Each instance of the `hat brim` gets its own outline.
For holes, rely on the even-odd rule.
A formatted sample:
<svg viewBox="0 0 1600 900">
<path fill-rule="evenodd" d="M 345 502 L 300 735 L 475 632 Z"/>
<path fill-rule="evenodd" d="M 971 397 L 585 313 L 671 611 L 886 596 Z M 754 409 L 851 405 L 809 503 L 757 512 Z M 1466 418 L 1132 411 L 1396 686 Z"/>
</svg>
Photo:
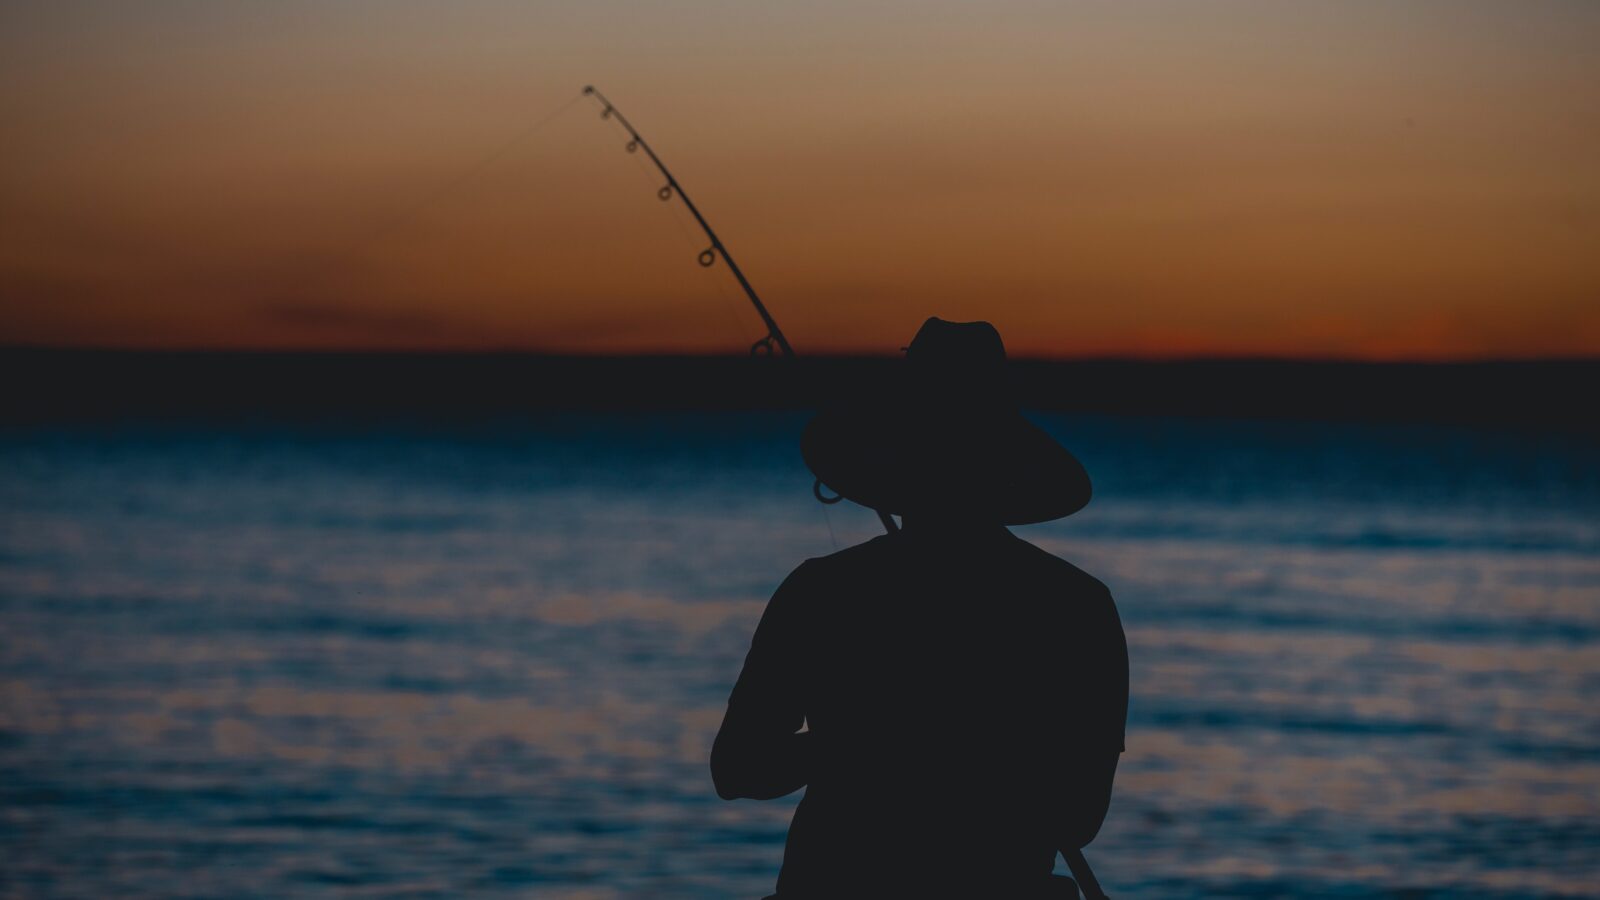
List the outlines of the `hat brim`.
<svg viewBox="0 0 1600 900">
<path fill-rule="evenodd" d="M 806 427 L 801 440 L 802 455 L 811 471 L 827 488 L 861 505 L 884 512 L 906 515 L 962 515 L 1008 525 L 1032 524 L 1064 517 L 1080 510 L 1089 502 L 1093 488 L 1084 467 L 1066 448 L 1015 410 L 1002 409 L 953 414 L 917 403 L 863 404 L 820 412 Z"/>
</svg>

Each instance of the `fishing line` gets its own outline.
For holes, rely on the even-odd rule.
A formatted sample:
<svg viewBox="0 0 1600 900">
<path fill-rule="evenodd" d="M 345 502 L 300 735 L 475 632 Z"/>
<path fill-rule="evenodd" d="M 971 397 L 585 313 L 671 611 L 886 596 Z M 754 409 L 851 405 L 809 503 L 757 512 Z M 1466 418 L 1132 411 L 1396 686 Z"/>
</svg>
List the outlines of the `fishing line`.
<svg viewBox="0 0 1600 900">
<path fill-rule="evenodd" d="M 741 337 L 748 332 L 750 311 L 734 297 L 725 279 L 718 277 L 709 267 L 699 266 L 704 279 L 715 288 L 725 302 L 723 306 Z M 677 226 L 681 236 L 691 251 L 697 249 L 693 234 L 681 211 L 674 206 L 671 209 L 671 218 Z M 818 504 L 832 548 L 836 551 L 841 549 L 828 505 Z M 651 172 L 646 162 L 635 154 L 631 154 L 634 158 L 637 168 L 649 181 Z"/>
<path fill-rule="evenodd" d="M 732 296 L 724 280 L 718 277 L 711 271 L 712 266 L 699 265 L 706 283 L 712 285 L 724 301 L 737 335 L 744 341 L 750 331 L 749 322 L 745 317 L 749 311 Z M 699 253 L 700 246 L 676 204 L 668 203 L 669 213 L 687 247 L 694 253 Z M 630 153 L 638 169 L 647 182 L 654 184 L 656 180 L 648 163 L 636 153 Z M 658 197 L 666 202 L 672 200 L 671 193 L 663 196 L 658 191 Z"/>
<path fill-rule="evenodd" d="M 749 323 L 740 312 L 744 307 L 733 297 L 724 281 L 705 266 L 697 266 L 704 281 L 715 289 L 724 301 L 721 307 L 728 316 L 734 327 L 735 334 L 742 340 L 747 340 L 746 335 L 750 332 Z M 692 232 L 675 205 L 669 205 L 669 215 L 677 227 L 681 237 L 692 253 L 699 249 Z M 655 179 L 651 176 L 650 169 L 643 159 L 633 155 L 637 167 L 646 180 L 653 183 Z"/>
<path fill-rule="evenodd" d="M 836 552 L 840 549 L 839 544 L 833 526 L 830 513 L 828 507 L 824 505 L 820 508 L 825 521 L 831 544 Z"/>
<path fill-rule="evenodd" d="M 358 250 L 364 249 L 399 231 L 406 225 L 415 221 L 445 198 L 475 180 L 493 165 L 584 99 L 580 94 L 565 101 L 551 111 L 538 118 L 445 182 L 435 187 L 407 206 L 402 207 L 361 236 L 346 241 L 334 249 L 322 253 L 320 265 L 313 265 L 313 274 L 307 276 L 307 282 L 325 281 L 331 277 L 329 273 L 341 263 L 351 260 Z"/>
<path fill-rule="evenodd" d="M 678 200 L 693 217 L 710 243 L 696 256 L 700 266 L 711 267 L 721 261 L 738 282 L 766 328 L 766 335 L 751 345 L 750 352 L 754 355 L 780 355 L 792 359 L 794 352 L 786 337 L 727 248 L 683 188 L 651 147 L 620 111 L 593 86 L 584 87 L 583 94 L 594 98 L 601 107 L 601 119 L 615 119 L 627 132 L 630 138 L 623 148 L 630 153 L 643 152 L 666 182 L 657 190 L 657 197 L 663 201 Z"/>
<path fill-rule="evenodd" d="M 534 121 L 459 173 L 455 177 L 440 185 L 408 207 L 401 209 L 385 222 L 379 225 L 369 237 L 368 242 L 376 240 L 393 232 L 403 225 L 417 218 L 420 213 L 452 193 L 468 184 L 526 140 L 553 122 L 583 99 L 584 95 L 580 94 L 566 101 L 550 112 Z"/>
<path fill-rule="evenodd" d="M 741 337 L 747 332 L 749 310 L 737 301 L 726 282 L 711 271 L 710 267 L 698 266 L 706 282 L 713 285 L 724 301 L 723 307 Z M 671 217 L 686 245 L 693 251 L 697 249 L 693 234 L 681 211 L 674 206 L 671 210 Z M 831 517 L 831 512 L 827 505 L 818 504 L 832 548 L 836 551 L 841 549 Z M 651 173 L 646 161 L 633 154 L 638 169 L 648 179 Z"/>
</svg>

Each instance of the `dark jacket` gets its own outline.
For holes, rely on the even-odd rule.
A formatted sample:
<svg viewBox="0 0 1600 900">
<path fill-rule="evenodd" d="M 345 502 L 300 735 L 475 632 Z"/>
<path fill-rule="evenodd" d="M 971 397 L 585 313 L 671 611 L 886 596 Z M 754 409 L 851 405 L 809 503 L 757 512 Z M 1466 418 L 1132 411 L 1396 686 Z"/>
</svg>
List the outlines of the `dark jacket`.
<svg viewBox="0 0 1600 900">
<path fill-rule="evenodd" d="M 803 563 L 779 587 L 762 617 L 712 751 L 711 769 L 720 796 L 766 799 L 808 788 L 792 822 L 778 887 L 783 898 L 870 896 L 1023 896 L 1052 871 L 1056 849 L 1091 841 L 1104 816 L 1125 725 L 1128 690 L 1127 647 L 1114 602 L 1103 584 L 1070 564 L 998 529 L 956 540 L 902 532 Z"/>
</svg>

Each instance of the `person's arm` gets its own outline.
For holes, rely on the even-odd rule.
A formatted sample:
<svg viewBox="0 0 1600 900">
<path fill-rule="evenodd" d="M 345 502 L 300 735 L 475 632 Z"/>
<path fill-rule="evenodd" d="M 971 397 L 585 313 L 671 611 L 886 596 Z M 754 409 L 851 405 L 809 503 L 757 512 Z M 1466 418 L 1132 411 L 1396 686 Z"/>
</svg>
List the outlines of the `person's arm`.
<svg viewBox="0 0 1600 900">
<path fill-rule="evenodd" d="M 1126 638 L 1113 599 L 1102 584 L 1088 600 L 1091 605 L 1077 653 L 1081 683 L 1094 687 L 1070 711 L 1075 736 L 1063 805 L 1067 813 L 1061 823 L 1058 849 L 1078 849 L 1090 843 L 1098 833 L 1108 811 L 1118 760 L 1125 747 L 1125 733 L 1129 691 L 1129 670 Z"/>
<path fill-rule="evenodd" d="M 1067 792 L 1066 805 L 1068 809 L 1057 844 L 1058 849 L 1080 849 L 1092 842 L 1104 821 L 1109 808 L 1115 772 L 1121 754 L 1120 750 L 1101 749 L 1077 756 L 1077 764 L 1080 769 Z"/>
<path fill-rule="evenodd" d="M 756 631 L 742 671 L 730 697 L 725 718 L 713 744 L 710 763 L 715 790 L 722 799 L 772 799 L 804 787 L 810 778 L 812 734 L 799 731 L 806 719 L 800 700 L 798 662 L 804 638 L 798 617 L 807 601 L 805 588 L 807 564 L 803 564 L 788 577 L 772 597 Z"/>
</svg>

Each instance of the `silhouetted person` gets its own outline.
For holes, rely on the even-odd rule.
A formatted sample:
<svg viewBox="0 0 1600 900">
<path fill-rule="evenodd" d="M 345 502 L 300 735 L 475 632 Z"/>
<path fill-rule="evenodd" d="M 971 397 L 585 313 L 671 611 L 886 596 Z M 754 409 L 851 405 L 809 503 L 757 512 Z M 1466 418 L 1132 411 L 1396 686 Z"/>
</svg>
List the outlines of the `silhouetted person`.
<svg viewBox="0 0 1600 900">
<path fill-rule="evenodd" d="M 1126 643 L 1113 600 L 1103 584 L 1070 564 L 1015 537 L 1004 526 L 1044 521 L 1074 513 L 1088 502 L 1091 484 L 1077 459 L 1020 415 L 1006 391 L 1004 346 L 992 325 L 928 320 L 914 339 L 894 385 L 813 419 L 802 438 L 802 455 L 822 483 L 864 506 L 903 515 L 903 530 L 801 565 L 777 589 L 762 617 L 712 751 L 711 770 L 721 797 L 769 799 L 807 788 L 790 828 L 777 896 L 783 900 L 850 897 L 1050 897 L 1056 850 L 1081 847 L 1095 836 L 1106 813 L 1124 733 L 1128 688 Z"/>
</svg>

